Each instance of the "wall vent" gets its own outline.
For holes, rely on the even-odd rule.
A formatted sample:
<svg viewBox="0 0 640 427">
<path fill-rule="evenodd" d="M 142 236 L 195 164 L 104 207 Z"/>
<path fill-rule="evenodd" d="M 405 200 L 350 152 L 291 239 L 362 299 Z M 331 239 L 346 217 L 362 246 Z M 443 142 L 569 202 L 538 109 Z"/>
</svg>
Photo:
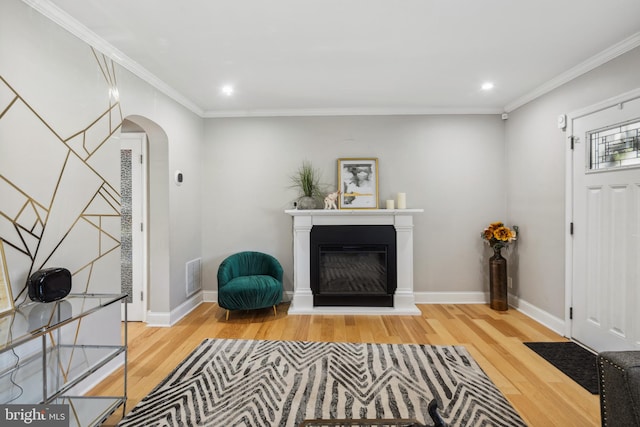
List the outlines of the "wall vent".
<svg viewBox="0 0 640 427">
<path fill-rule="evenodd" d="M 201 259 L 197 258 L 186 263 L 186 292 L 188 298 L 190 296 L 202 289 L 201 274 Z"/>
</svg>

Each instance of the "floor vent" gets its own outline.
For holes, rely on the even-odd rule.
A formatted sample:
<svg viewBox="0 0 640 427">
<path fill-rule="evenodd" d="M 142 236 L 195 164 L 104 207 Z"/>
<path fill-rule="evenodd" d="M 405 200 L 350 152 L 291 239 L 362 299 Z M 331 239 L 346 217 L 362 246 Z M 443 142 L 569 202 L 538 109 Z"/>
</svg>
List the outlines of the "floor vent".
<svg viewBox="0 0 640 427">
<path fill-rule="evenodd" d="M 186 263 L 186 292 L 188 298 L 190 296 L 202 289 L 201 274 L 201 260 L 202 259 L 198 258 L 193 260 Z"/>
</svg>

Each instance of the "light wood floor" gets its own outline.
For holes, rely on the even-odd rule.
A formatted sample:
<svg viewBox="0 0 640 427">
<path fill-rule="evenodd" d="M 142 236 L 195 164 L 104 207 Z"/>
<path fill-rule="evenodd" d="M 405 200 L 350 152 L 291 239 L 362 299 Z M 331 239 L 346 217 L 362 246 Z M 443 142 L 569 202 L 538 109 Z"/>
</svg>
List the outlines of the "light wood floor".
<svg viewBox="0 0 640 427">
<path fill-rule="evenodd" d="M 217 338 L 394 343 L 415 343 L 439 345 L 464 345 L 487 374 L 530 426 L 577 426 L 584 427 L 600 425 L 599 400 L 527 348 L 521 343 L 531 341 L 565 341 L 562 337 L 513 309 L 506 312 L 495 312 L 486 305 L 418 305 L 423 316 L 315 316 L 287 315 L 288 304 L 279 305 L 277 317 L 271 309 L 248 312 L 232 312 L 229 320 L 225 321 L 225 311 L 213 303 L 204 303 L 171 328 L 148 327 L 140 323 L 129 323 L 129 348 L 127 413 L 205 338 Z M 92 394 L 113 395 L 122 394 L 122 371 L 117 371 L 92 390 Z M 121 408 L 106 421 L 105 425 L 114 425 L 122 418 Z"/>
</svg>

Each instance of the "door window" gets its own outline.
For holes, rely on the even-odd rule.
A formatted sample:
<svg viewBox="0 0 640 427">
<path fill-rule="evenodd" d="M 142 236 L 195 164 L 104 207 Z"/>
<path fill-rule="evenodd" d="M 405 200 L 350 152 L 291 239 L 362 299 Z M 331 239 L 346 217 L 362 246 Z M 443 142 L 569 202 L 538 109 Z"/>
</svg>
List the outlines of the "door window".
<svg viewBox="0 0 640 427">
<path fill-rule="evenodd" d="M 620 168 L 640 165 L 639 134 L 640 136 L 640 118 L 630 122 L 622 123 L 586 133 L 590 148 L 590 155 L 589 170 L 594 171 Z"/>
</svg>

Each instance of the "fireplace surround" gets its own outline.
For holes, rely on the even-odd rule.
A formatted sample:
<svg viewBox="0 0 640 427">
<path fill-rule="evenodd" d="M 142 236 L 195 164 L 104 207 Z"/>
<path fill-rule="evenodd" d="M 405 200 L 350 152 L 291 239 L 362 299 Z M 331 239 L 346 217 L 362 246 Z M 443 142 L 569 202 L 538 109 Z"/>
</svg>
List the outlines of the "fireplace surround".
<svg viewBox="0 0 640 427">
<path fill-rule="evenodd" d="M 284 212 L 293 217 L 294 260 L 294 292 L 289 314 L 376 314 L 419 315 L 421 311 L 416 307 L 413 286 L 413 215 L 423 212 L 423 209 L 382 209 L 361 210 L 288 210 Z M 395 266 L 386 269 L 387 278 L 390 271 L 392 276 L 384 286 L 392 285 L 389 299 L 389 289 L 385 289 L 386 296 L 376 297 L 384 292 L 371 291 L 373 302 L 367 302 L 363 305 L 357 297 L 339 298 L 327 303 L 314 301 L 315 281 L 312 288 L 312 273 L 312 257 L 319 254 L 312 255 L 312 230 L 331 229 L 334 236 L 347 229 L 342 226 L 386 226 L 386 233 L 395 233 L 395 248 L 388 248 L 388 242 L 382 244 L 375 239 L 361 242 L 363 246 L 371 246 L 367 262 L 374 262 L 376 257 L 381 258 L 382 246 L 386 246 L 384 257 L 392 257 L 395 250 Z M 346 244 L 347 248 L 339 255 L 352 254 L 353 245 Z M 380 234 L 368 232 L 364 235 L 373 236 Z M 335 245 L 324 245 L 330 249 L 335 249 Z M 379 302 L 386 299 L 385 303 Z"/>
</svg>

